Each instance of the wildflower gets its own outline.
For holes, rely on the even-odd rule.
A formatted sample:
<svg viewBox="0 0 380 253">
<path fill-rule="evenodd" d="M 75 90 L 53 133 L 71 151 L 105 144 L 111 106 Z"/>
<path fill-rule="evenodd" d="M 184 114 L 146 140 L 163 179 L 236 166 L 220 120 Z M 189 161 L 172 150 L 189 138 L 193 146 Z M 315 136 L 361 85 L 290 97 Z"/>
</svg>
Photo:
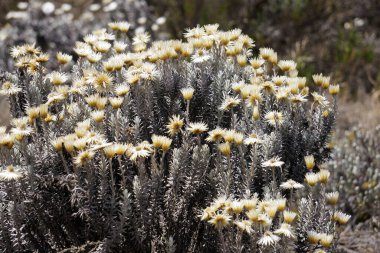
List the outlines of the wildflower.
<svg viewBox="0 0 380 253">
<path fill-rule="evenodd" d="M 231 200 L 229 199 L 224 195 L 223 195 L 221 196 L 220 196 L 216 199 L 214 200 L 213 205 L 216 209 L 223 208 L 226 206 L 229 206 L 231 204 Z"/>
<path fill-rule="evenodd" d="M 306 168 L 310 171 L 314 168 L 315 164 L 314 156 L 312 155 L 307 155 L 309 156 L 305 156 L 304 158 L 306 166 Z"/>
<path fill-rule="evenodd" d="M 81 151 L 77 156 L 74 161 L 74 164 L 78 166 L 82 166 L 86 164 L 87 163 L 92 160 L 95 155 L 96 154 L 92 151 L 86 150 L 85 151 Z"/>
<path fill-rule="evenodd" d="M 145 141 L 140 143 L 136 146 L 132 146 L 128 148 L 126 152 L 128 156 L 132 161 L 136 161 L 139 158 L 144 158 L 149 157 L 152 151 L 152 145 Z"/>
<path fill-rule="evenodd" d="M 301 94 L 297 94 L 295 95 L 291 95 L 289 98 L 290 101 L 295 104 L 303 103 L 307 101 L 306 96 Z"/>
<path fill-rule="evenodd" d="M 195 123 L 189 123 L 188 128 L 187 126 L 186 130 L 189 131 L 194 134 L 200 134 L 207 131 L 208 129 L 207 125 L 205 123 L 201 122 L 197 122 Z"/>
<path fill-rule="evenodd" d="M 13 47 L 12 46 L 10 50 L 10 54 L 14 59 L 18 58 L 27 54 L 26 47 L 24 46 L 14 46 Z"/>
<path fill-rule="evenodd" d="M 253 209 L 249 210 L 249 211 L 245 213 L 249 220 L 253 222 L 257 222 L 259 218 L 259 212 L 256 210 L 254 209 Z"/>
<path fill-rule="evenodd" d="M 56 151 L 58 152 L 62 151 L 64 140 L 64 138 L 63 137 L 59 137 L 51 141 L 51 143 Z"/>
<path fill-rule="evenodd" d="M 200 49 L 199 49 L 195 51 L 195 52 L 191 57 L 191 61 L 194 63 L 200 63 L 205 62 L 211 59 L 211 55 L 204 50 Z"/>
<path fill-rule="evenodd" d="M 286 207 L 286 203 L 287 199 L 286 198 L 282 198 L 280 199 L 276 199 L 274 203 L 274 204 L 277 208 L 277 210 L 281 212 L 282 211 L 284 211 Z"/>
<path fill-rule="evenodd" d="M 62 84 L 66 82 L 68 80 L 68 76 L 64 73 L 62 73 L 54 71 L 46 76 L 46 80 L 47 78 L 52 84 L 57 86 Z"/>
<path fill-rule="evenodd" d="M 333 217 L 334 221 L 338 222 L 340 225 L 344 225 L 347 224 L 348 221 L 351 217 L 351 215 L 346 214 L 340 211 L 336 211 L 333 215 Z"/>
<path fill-rule="evenodd" d="M 228 142 L 220 144 L 218 146 L 219 151 L 225 156 L 229 157 L 231 153 L 231 150 L 230 143 Z"/>
<path fill-rule="evenodd" d="M 120 57 L 112 57 L 107 60 L 108 61 L 103 62 L 103 69 L 108 72 L 119 71 L 123 68 L 124 62 Z"/>
<path fill-rule="evenodd" d="M 191 100 L 193 96 L 194 90 L 193 88 L 189 87 L 190 88 L 185 88 L 181 89 L 181 92 L 183 97 L 185 101 L 189 101 Z"/>
<path fill-rule="evenodd" d="M 125 96 L 129 93 L 130 89 L 130 87 L 128 85 L 124 84 L 120 84 L 115 87 L 115 93 L 117 96 L 121 96 L 121 97 Z"/>
<path fill-rule="evenodd" d="M 109 89 L 109 88 L 113 83 L 113 77 L 107 73 L 100 73 L 96 75 L 93 81 L 94 87 L 99 91 L 104 91 Z"/>
<path fill-rule="evenodd" d="M 269 124 L 274 126 L 281 125 L 283 124 L 284 120 L 283 114 L 280 112 L 275 111 L 271 111 L 267 113 L 266 112 L 265 118 L 266 120 Z"/>
<path fill-rule="evenodd" d="M 264 63 L 265 61 L 263 59 L 257 58 L 253 58 L 255 59 L 252 59 L 249 61 L 251 65 L 254 69 L 258 69 L 261 68 L 261 67 Z"/>
<path fill-rule="evenodd" d="M 0 95 L 8 96 L 12 96 L 17 94 L 23 90 L 16 85 L 12 83 L 7 81 L 8 82 L 3 83 L 3 84 L 0 90 Z"/>
<path fill-rule="evenodd" d="M 240 201 L 235 200 L 230 204 L 229 209 L 230 211 L 235 214 L 239 214 L 243 211 L 244 207 L 243 203 Z"/>
<path fill-rule="evenodd" d="M 203 27 L 205 31 L 208 35 L 212 35 L 214 34 L 218 31 L 219 25 L 220 24 L 207 24 L 209 25 L 204 25 Z"/>
<path fill-rule="evenodd" d="M 12 149 L 15 143 L 15 137 L 13 135 L 9 134 L 4 134 L 0 135 L 0 147 L 3 146 L 9 149 Z"/>
<path fill-rule="evenodd" d="M 86 57 L 90 55 L 93 51 L 92 52 L 91 46 L 86 43 L 80 42 L 76 42 L 76 47 L 75 45 L 74 52 L 80 57 Z"/>
<path fill-rule="evenodd" d="M 326 184 L 330 176 L 330 172 L 329 171 L 325 169 L 321 169 L 318 173 L 319 180 L 322 184 Z"/>
<path fill-rule="evenodd" d="M 258 214 L 257 222 L 261 224 L 261 225 L 265 227 L 269 227 L 272 223 L 272 219 L 268 216 L 269 215 L 265 213 L 262 213 Z"/>
<path fill-rule="evenodd" d="M 94 94 L 92 95 L 91 95 L 85 98 L 85 100 L 90 107 L 96 107 L 97 102 L 100 98 L 99 94 Z"/>
<path fill-rule="evenodd" d="M 263 140 L 259 138 L 256 134 L 251 134 L 249 137 L 244 140 L 244 144 L 247 145 L 252 145 L 259 144 L 263 143 Z"/>
<path fill-rule="evenodd" d="M 113 145 L 109 146 L 105 147 L 104 146 L 103 151 L 106 157 L 110 159 L 111 158 L 115 156 L 116 154 L 115 146 Z"/>
<path fill-rule="evenodd" d="M 217 128 L 209 132 L 209 136 L 206 139 L 206 141 L 211 142 L 215 142 L 219 141 L 223 138 L 224 130 L 220 128 Z"/>
<path fill-rule="evenodd" d="M 172 136 L 173 136 L 179 132 L 180 132 L 181 128 L 183 127 L 184 123 L 183 119 L 179 118 L 181 117 L 177 115 L 174 115 L 169 121 L 169 122 L 166 126 L 167 130 L 168 128 L 168 133 Z"/>
<path fill-rule="evenodd" d="M 95 63 L 99 62 L 102 58 L 102 55 L 100 53 L 93 52 L 89 53 L 87 56 L 86 54 L 87 60 L 91 63 Z"/>
<path fill-rule="evenodd" d="M 330 77 L 323 76 L 322 74 L 317 74 L 312 76 L 313 80 L 316 85 L 324 88 L 328 88 L 330 81 Z"/>
<path fill-rule="evenodd" d="M 273 76 L 272 78 L 272 82 L 277 86 L 281 86 L 287 81 L 287 77 L 285 76 Z"/>
<path fill-rule="evenodd" d="M 270 81 L 267 81 L 262 84 L 262 89 L 266 91 L 268 93 L 273 93 L 275 91 L 275 87 L 274 83 Z"/>
<path fill-rule="evenodd" d="M 317 244 L 319 242 L 320 238 L 320 234 L 314 231 L 311 231 L 307 232 L 307 234 L 309 243 L 313 244 Z"/>
<path fill-rule="evenodd" d="M 252 226 L 252 222 L 249 220 L 243 220 L 241 221 L 235 221 L 234 224 L 242 231 L 247 232 L 245 233 L 251 234 L 253 231 Z"/>
<path fill-rule="evenodd" d="M 320 243 L 323 247 L 328 248 L 331 244 L 333 239 L 333 235 L 328 234 L 324 233 L 319 235 Z"/>
<path fill-rule="evenodd" d="M 316 92 L 312 92 L 311 95 L 313 96 L 314 100 L 314 102 L 324 107 L 328 106 L 329 102 L 326 98 L 327 97 L 325 97 L 321 95 Z"/>
<path fill-rule="evenodd" d="M 294 61 L 290 60 L 282 60 L 278 62 L 278 67 L 285 72 L 291 71 L 296 69 L 297 64 Z"/>
<path fill-rule="evenodd" d="M 275 217 L 278 210 L 276 205 L 268 205 L 270 206 L 265 206 L 264 208 L 265 212 L 269 217 L 273 219 Z"/>
<path fill-rule="evenodd" d="M 113 109 L 117 109 L 121 107 L 123 103 L 124 98 L 122 97 L 111 97 L 113 98 L 109 98 L 109 101 Z"/>
<path fill-rule="evenodd" d="M 334 96 L 338 94 L 340 90 L 340 89 L 339 85 L 330 85 L 329 88 L 329 93 Z"/>
<path fill-rule="evenodd" d="M 212 224 L 215 228 L 220 229 L 224 228 L 225 226 L 229 225 L 229 224 L 231 220 L 231 216 L 230 216 L 227 214 L 221 213 L 223 214 L 217 214 L 211 218 L 208 222 Z"/>
<path fill-rule="evenodd" d="M 200 214 L 200 217 L 202 221 L 211 219 L 214 215 L 215 217 L 215 212 L 213 207 L 207 207 L 203 212 L 201 216 Z"/>
<path fill-rule="evenodd" d="M 313 187 L 314 186 L 319 182 L 319 175 L 315 173 L 311 172 L 307 173 L 306 172 L 305 179 L 305 180 L 309 186 Z"/>
<path fill-rule="evenodd" d="M 105 116 L 105 112 L 102 110 L 99 110 L 91 112 L 91 116 L 95 122 L 100 123 L 104 120 Z"/>
<path fill-rule="evenodd" d="M 332 205 L 336 205 L 339 197 L 339 192 L 335 191 L 336 192 L 331 192 L 326 194 L 326 198 L 327 204 Z"/>
<path fill-rule="evenodd" d="M 12 134 L 17 141 L 21 141 L 23 140 L 25 136 L 29 136 L 33 131 L 34 130 L 30 127 L 27 127 L 23 128 L 12 128 L 11 131 Z"/>
<path fill-rule="evenodd" d="M 241 101 L 241 100 L 236 97 L 235 98 L 231 97 L 227 97 L 229 98 L 226 98 L 222 104 L 219 109 L 225 111 L 229 110 L 237 106 Z"/>
<path fill-rule="evenodd" d="M 259 49 L 261 58 L 262 58 L 267 61 L 268 61 L 275 56 L 273 55 L 276 54 L 273 49 L 269 48 L 261 48 Z"/>
<path fill-rule="evenodd" d="M 289 224 L 291 224 L 294 220 L 297 215 L 296 213 L 291 211 L 286 210 L 283 212 L 284 222 L 285 222 Z"/>
<path fill-rule="evenodd" d="M 256 198 L 252 198 L 250 199 L 246 199 L 242 200 L 242 203 L 244 207 L 244 209 L 249 211 L 250 210 L 254 209 L 257 205 L 258 199 Z"/>
<path fill-rule="evenodd" d="M 125 43 L 120 41 L 115 41 L 113 45 L 113 50 L 114 48 L 115 52 L 119 54 L 124 52 L 128 46 L 129 45 Z"/>
<path fill-rule="evenodd" d="M 166 136 L 154 135 L 152 137 L 152 143 L 155 148 L 159 148 L 166 152 L 170 149 L 170 144 L 171 146 L 172 140 Z"/>
<path fill-rule="evenodd" d="M 281 238 L 269 231 L 266 231 L 263 235 L 258 241 L 258 244 L 264 246 L 271 246 L 277 243 L 280 239 Z"/>
<path fill-rule="evenodd" d="M 282 159 L 277 156 L 275 157 L 274 157 L 266 161 L 261 164 L 262 167 L 272 167 L 270 168 L 276 167 L 280 167 L 285 163 L 279 159 Z"/>
<path fill-rule="evenodd" d="M 59 64 L 64 65 L 68 63 L 72 60 L 72 56 L 61 52 L 58 52 L 56 56 L 57 60 Z"/>
<path fill-rule="evenodd" d="M 93 43 L 93 50 L 96 52 L 105 53 L 109 51 L 111 47 L 111 44 L 109 42 L 103 41 L 97 41 Z"/>
<path fill-rule="evenodd" d="M 128 32 L 130 28 L 130 24 L 127 22 L 111 22 L 113 23 L 109 23 L 108 25 L 112 30 L 126 33 L 127 32 Z"/>
<path fill-rule="evenodd" d="M 206 35 L 206 32 L 204 27 L 200 27 L 198 26 L 194 28 L 187 28 L 185 34 L 184 32 L 184 37 L 187 38 L 200 38 Z"/>
<path fill-rule="evenodd" d="M 239 54 L 241 55 L 237 55 L 236 59 L 237 63 L 241 66 L 239 67 L 245 67 L 247 63 L 247 56 L 245 55 Z"/>
<path fill-rule="evenodd" d="M 280 187 L 284 189 L 299 189 L 304 187 L 303 185 L 291 179 L 288 180 L 288 181 L 281 183 Z"/>
<path fill-rule="evenodd" d="M 10 166 L 7 166 L 5 171 L 1 171 L 0 174 L 0 181 L 12 181 L 17 180 L 23 176 L 20 172 L 16 171 L 13 165 L 8 165 Z"/>
<path fill-rule="evenodd" d="M 286 223 L 282 223 L 280 227 L 279 229 L 278 227 L 278 229 L 274 231 L 274 233 L 280 235 L 284 235 L 286 237 L 291 238 L 295 238 L 294 231 L 293 233 L 292 228 L 290 224 Z"/>
</svg>

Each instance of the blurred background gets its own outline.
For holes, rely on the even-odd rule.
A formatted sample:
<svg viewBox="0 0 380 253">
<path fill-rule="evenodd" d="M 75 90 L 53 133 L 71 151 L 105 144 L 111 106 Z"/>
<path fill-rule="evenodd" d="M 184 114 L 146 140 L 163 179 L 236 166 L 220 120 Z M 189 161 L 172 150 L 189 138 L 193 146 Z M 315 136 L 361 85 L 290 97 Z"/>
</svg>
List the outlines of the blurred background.
<svg viewBox="0 0 380 253">
<path fill-rule="evenodd" d="M 311 83 L 311 74 L 320 73 L 331 76 L 333 83 L 340 84 L 339 112 L 335 134 L 330 145 L 335 148 L 330 167 L 338 184 L 333 190 L 338 190 L 345 201 L 344 211 L 354 215 L 352 226 L 348 226 L 340 241 L 342 252 L 379 252 L 380 244 L 380 61 L 380 0 L 190 0 L 52 0 L 48 1 L 34 0 L 0 0 L 0 85 L 3 81 L 5 71 L 12 71 L 13 67 L 9 52 L 11 46 L 27 43 L 35 43 L 53 56 L 58 51 L 71 53 L 75 42 L 93 30 L 104 27 L 111 21 L 129 21 L 132 30 L 149 32 L 153 39 L 181 39 L 185 28 L 212 23 L 219 23 L 221 29 L 240 28 L 256 41 L 255 54 L 260 47 L 271 47 L 278 52 L 280 59 L 292 59 L 297 61 L 297 67 L 301 76 L 306 76 Z M 9 124 L 8 101 L 0 96 L 0 125 Z"/>
<path fill-rule="evenodd" d="M 181 38 L 185 28 L 212 23 L 219 23 L 222 29 L 240 28 L 255 40 L 257 47 L 273 47 L 279 54 L 280 58 L 297 59 L 299 74 L 310 78 L 313 73 L 323 73 L 331 76 L 333 81 L 341 85 L 341 90 L 339 127 L 346 130 L 353 124 L 366 123 L 362 125 L 369 129 L 380 123 L 379 101 L 380 93 L 380 34 L 380 0 L 346 0 L 342 1 L 328 0 L 156 0 L 55 0 L 49 1 L 31 0 L 27 1 L 9 0 L 0 0 L 0 28 L 1 58 L 0 67 L 7 69 L 11 64 L 5 60 L 8 56 L 8 49 L 11 45 L 35 41 L 45 50 L 59 48 L 63 51 L 70 51 L 74 43 L 93 29 L 106 26 L 107 22 L 118 20 L 128 20 L 137 29 L 149 30 L 154 39 Z"/>
</svg>

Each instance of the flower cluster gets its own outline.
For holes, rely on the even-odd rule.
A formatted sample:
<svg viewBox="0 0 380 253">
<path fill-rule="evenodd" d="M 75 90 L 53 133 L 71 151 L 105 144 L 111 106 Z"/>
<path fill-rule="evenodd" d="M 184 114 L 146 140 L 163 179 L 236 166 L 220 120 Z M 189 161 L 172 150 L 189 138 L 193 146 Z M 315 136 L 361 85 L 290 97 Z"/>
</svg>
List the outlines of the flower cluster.
<svg viewBox="0 0 380 253">
<path fill-rule="evenodd" d="M 6 74 L 0 92 L 9 97 L 13 118 L 11 127 L 0 129 L 0 158 L 4 168 L 0 190 L 3 195 L 0 222 L 3 232 L 0 246 L 10 251 L 34 250 L 39 251 L 54 251 L 82 245 L 90 241 L 100 250 L 140 252 L 185 252 L 189 251 L 214 252 L 220 249 L 220 244 L 214 237 L 215 230 L 198 218 L 199 212 L 208 206 L 216 196 L 226 196 L 214 202 L 202 218 L 209 220 L 222 235 L 225 226 L 233 222 L 240 230 L 241 243 L 252 248 L 281 245 L 283 236 L 292 241 L 296 235 L 298 248 L 309 248 L 306 237 L 309 231 L 319 232 L 316 249 L 335 230 L 322 227 L 324 219 L 347 220 L 343 214 L 329 215 L 316 212 L 323 203 L 317 195 L 319 190 L 297 202 L 298 189 L 303 188 L 305 177 L 308 185 L 324 189 L 331 172 L 321 167 L 330 154 L 329 138 L 335 118 L 337 86 L 331 85 L 328 77 L 317 75 L 311 80 L 298 76 L 296 61 L 279 60 L 276 52 L 269 48 L 261 48 L 257 57 L 252 54 L 253 40 L 238 29 L 222 32 L 216 24 L 195 27 L 186 31 L 184 40 L 152 41 L 149 33 L 132 33 L 127 22 L 113 22 L 105 29 L 96 30 L 76 43 L 74 50 L 77 60 L 63 52 L 49 56 L 34 45 L 13 46 L 11 53 L 16 63 L 16 71 Z M 290 220 L 295 218 L 296 206 L 300 217 L 308 217 L 304 227 L 296 227 Z M 51 72 L 45 65 L 51 61 L 56 61 L 60 69 Z M 257 241 L 246 238 L 245 232 L 256 235 Z M 230 244 L 223 243 L 225 252 Z"/>
<path fill-rule="evenodd" d="M 290 196 L 276 197 L 269 189 L 261 200 L 257 193 L 253 194 L 247 193 L 240 199 L 231 199 L 223 195 L 214 200 L 211 205 L 205 208 L 200 216 L 201 220 L 206 221 L 218 231 L 222 252 L 239 252 L 243 249 L 249 249 L 254 250 L 259 248 L 264 251 L 268 250 L 278 252 L 284 252 L 300 250 L 304 252 L 334 252 L 342 225 L 346 224 L 352 216 L 336 210 L 339 195 L 338 191 L 326 193 L 326 186 L 329 176 L 321 171 L 315 174 L 315 180 L 311 184 L 308 175 L 305 179 L 307 190 L 303 189 L 306 185 L 289 180 L 279 185 L 283 191 L 290 190 Z M 309 209 L 313 204 L 315 209 Z"/>
<path fill-rule="evenodd" d="M 28 3 L 26 1 L 18 4 L 18 10 L 9 12 L 6 17 L 8 21 L 9 25 L 0 28 L 0 41 L 3 46 L 0 50 L 0 67 L 11 70 L 13 67 L 12 61 L 8 56 L 8 47 L 22 43 L 35 43 L 54 56 L 59 51 L 71 52 L 76 40 L 80 40 L 84 35 L 90 32 L 96 27 L 101 27 L 106 25 L 114 20 L 126 20 L 129 22 L 117 28 L 122 32 L 128 30 L 139 32 L 149 31 L 156 36 L 165 22 L 165 17 L 156 18 L 145 0 L 130 0 L 126 1 L 120 0 L 104 0 L 89 4 L 78 3 L 74 7 L 68 3 L 61 4 L 50 1 L 33 0 Z M 48 67 L 53 68 L 57 67 L 56 62 L 49 62 Z M 77 11 L 81 11 L 79 16 Z"/>
</svg>

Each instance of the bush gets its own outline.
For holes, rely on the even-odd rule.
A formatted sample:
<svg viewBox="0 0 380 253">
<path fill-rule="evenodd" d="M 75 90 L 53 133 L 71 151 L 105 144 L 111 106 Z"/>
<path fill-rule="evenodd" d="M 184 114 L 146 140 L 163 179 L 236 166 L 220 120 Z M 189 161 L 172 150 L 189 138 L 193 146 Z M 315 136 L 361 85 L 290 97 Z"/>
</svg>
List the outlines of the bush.
<svg viewBox="0 0 380 253">
<path fill-rule="evenodd" d="M 71 56 L 62 54 L 57 57 L 61 67 L 56 71 L 47 71 L 44 66 L 48 57 L 33 45 L 14 46 L 11 51 L 18 71 L 6 74 L 0 93 L 9 96 L 13 118 L 11 129 L 1 128 L 0 147 L 3 170 L 0 175 L 1 181 L 1 247 L 9 252 L 40 251 L 44 252 L 69 251 L 91 248 L 93 252 L 242 252 L 278 252 L 286 249 L 301 252 L 334 252 L 342 223 L 348 222 L 349 216 L 326 204 L 336 205 L 336 195 L 324 192 L 331 172 L 317 166 L 329 159 L 330 149 L 328 143 L 336 112 L 336 96 L 340 86 L 330 84 L 330 78 L 320 74 L 313 76 L 315 86 L 307 85 L 306 77 L 298 77 L 296 63 L 290 60 L 278 60 L 276 52 L 269 48 L 261 48 L 258 56 L 252 56 L 253 40 L 236 29 L 226 32 L 218 30 L 218 24 L 188 29 L 185 35 L 186 41 L 151 41 L 148 33 L 137 33 L 132 40 L 127 32 L 129 24 L 122 22 L 109 24 L 116 34 L 101 29 L 85 37 L 83 42 L 77 42 L 75 49 L 78 59 L 72 68 L 66 65 Z"/>
</svg>

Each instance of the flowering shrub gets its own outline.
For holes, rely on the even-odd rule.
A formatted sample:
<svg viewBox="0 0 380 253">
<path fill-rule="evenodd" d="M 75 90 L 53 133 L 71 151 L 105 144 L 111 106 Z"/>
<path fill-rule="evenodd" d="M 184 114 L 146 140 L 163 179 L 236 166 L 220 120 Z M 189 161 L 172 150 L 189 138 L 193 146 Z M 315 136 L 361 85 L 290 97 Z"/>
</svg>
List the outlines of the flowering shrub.
<svg viewBox="0 0 380 253">
<path fill-rule="evenodd" d="M 334 180 L 338 182 L 334 187 L 342 198 L 348 200 L 340 204 L 342 208 L 355 215 L 356 222 L 362 222 L 368 219 L 377 219 L 380 215 L 379 211 L 380 203 L 380 176 L 379 172 L 380 164 L 380 145 L 377 138 L 380 132 L 380 127 L 378 126 L 371 132 L 366 132 L 359 128 L 354 128 L 350 131 L 346 131 L 343 140 L 338 142 L 333 153 L 333 158 L 329 163 L 332 169 Z"/>
<path fill-rule="evenodd" d="M 84 37 L 84 42 L 77 42 L 74 51 L 79 58 L 71 69 L 66 65 L 72 56 L 61 53 L 56 56 L 60 71 L 47 71 L 44 66 L 49 58 L 33 45 L 14 46 L 11 51 L 18 71 L 6 74 L 0 93 L 9 96 L 13 118 L 11 128 L 0 128 L 0 147 L 3 170 L 1 174 L 0 247 L 10 252 L 30 250 L 45 252 L 88 247 L 94 252 L 112 251 L 121 252 L 275 252 L 284 251 L 311 252 L 334 252 L 341 224 L 345 224 L 350 217 L 336 210 L 337 195 L 325 191 L 331 172 L 318 166 L 328 159 L 330 152 L 328 143 L 336 112 L 336 96 L 340 86 L 330 84 L 330 79 L 320 74 L 313 76 L 313 86 L 303 77 L 299 77 L 295 61 L 278 59 L 276 52 L 269 48 L 261 48 L 257 57 L 252 54 L 253 40 L 239 30 L 220 31 L 215 24 L 186 30 L 184 42 L 176 40 L 151 42 L 148 33 L 138 33 L 130 41 L 126 22 L 108 24 L 114 33 L 98 30 Z"/>
<path fill-rule="evenodd" d="M 115 20 L 124 20 L 130 22 L 130 30 L 135 31 L 148 31 L 156 35 L 161 25 L 165 22 L 165 17 L 158 18 L 153 15 L 151 10 L 145 0 L 110 0 L 99 1 L 99 3 L 87 4 L 82 7 L 80 16 L 70 4 L 55 4 L 49 1 L 33 0 L 28 3 L 24 2 L 19 3 L 19 10 L 8 12 L 7 17 L 9 24 L 0 29 L 0 41 L 2 45 L 0 52 L 0 68 L 12 69 L 13 65 L 11 60 L 8 56 L 8 48 L 16 44 L 27 43 L 36 43 L 36 45 L 45 49 L 52 55 L 56 54 L 59 51 L 71 52 L 75 42 L 96 28 L 100 28 Z M 51 68 L 56 66 L 53 61 L 44 66 Z"/>
</svg>

